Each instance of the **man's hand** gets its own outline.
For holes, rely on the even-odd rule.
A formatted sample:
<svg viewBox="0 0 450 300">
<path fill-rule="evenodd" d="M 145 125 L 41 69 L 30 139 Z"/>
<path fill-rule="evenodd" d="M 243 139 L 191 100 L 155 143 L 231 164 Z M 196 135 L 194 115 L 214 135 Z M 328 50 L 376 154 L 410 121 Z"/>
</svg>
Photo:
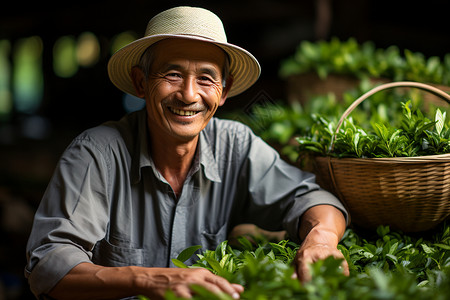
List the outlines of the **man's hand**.
<svg viewBox="0 0 450 300">
<path fill-rule="evenodd" d="M 300 281 L 305 282 L 311 280 L 311 276 L 309 270 L 309 265 L 319 260 L 322 260 L 330 256 L 343 260 L 342 266 L 344 275 L 349 275 L 348 264 L 341 252 L 336 248 L 345 231 L 346 225 L 345 219 L 342 213 L 335 207 L 327 205 L 320 205 L 311 208 L 303 214 L 300 227 L 300 237 L 303 241 L 298 251 L 294 262 L 296 266 L 296 273 Z"/>
<path fill-rule="evenodd" d="M 216 275 L 205 269 L 199 268 L 150 268 L 133 266 L 125 267 L 105 267 L 89 263 L 81 263 L 73 268 L 52 290 L 49 294 L 53 299 L 115 299 L 138 295 L 143 295 L 149 297 L 153 300 L 158 299 L 163 299 L 166 292 L 171 289 L 178 297 L 191 298 L 194 294 L 190 287 L 193 285 L 199 285 L 204 287 L 214 293 L 224 293 L 228 294 L 235 299 L 239 299 L 244 289 L 241 285 L 229 283 L 226 279 Z"/>
<path fill-rule="evenodd" d="M 330 256 L 332 256 L 338 259 L 343 259 L 342 266 L 344 275 L 349 275 L 349 271 L 348 264 L 341 252 L 337 248 L 333 241 L 339 238 L 333 233 L 318 229 L 313 229 L 303 242 L 300 247 L 295 258 L 294 262 L 296 266 L 297 275 L 300 281 L 305 282 L 312 280 L 309 270 L 309 265 L 319 260 L 322 260 Z"/>
<path fill-rule="evenodd" d="M 164 296 L 167 290 L 171 290 L 179 297 L 190 298 L 193 296 L 193 292 L 190 287 L 193 285 L 199 285 L 216 294 L 225 293 L 230 295 L 235 299 L 239 299 L 244 289 L 241 285 L 229 283 L 226 279 L 216 275 L 205 269 L 200 268 L 186 269 L 180 269 L 174 268 L 172 269 L 165 269 L 161 274 L 153 275 L 150 280 L 145 277 L 147 276 L 142 277 L 143 282 L 139 284 L 143 286 L 142 294 L 151 297 L 151 299 L 164 299 Z"/>
</svg>

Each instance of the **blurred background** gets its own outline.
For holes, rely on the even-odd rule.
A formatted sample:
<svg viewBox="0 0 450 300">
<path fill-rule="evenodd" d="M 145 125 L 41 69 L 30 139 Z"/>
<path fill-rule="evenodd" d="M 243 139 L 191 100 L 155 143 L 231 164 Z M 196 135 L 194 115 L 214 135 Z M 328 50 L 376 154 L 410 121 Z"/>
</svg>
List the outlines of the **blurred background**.
<svg viewBox="0 0 450 300">
<path fill-rule="evenodd" d="M 353 38 L 359 43 L 370 41 L 378 48 L 386 48 L 395 45 L 401 50 L 408 49 L 428 57 L 435 56 L 442 59 L 450 50 L 450 27 L 448 23 L 449 2 L 445 0 L 429 0 L 425 2 L 374 0 L 315 0 L 293 1 L 260 0 L 240 1 L 146 1 L 142 0 L 118 1 L 80 1 L 69 2 L 23 1 L 3 3 L 0 13 L 0 235 L 0 299 L 33 299 L 23 275 L 25 260 L 25 247 L 33 216 L 59 157 L 66 146 L 80 132 L 105 121 L 119 118 L 128 112 L 142 108 L 142 101 L 125 95 L 110 83 L 106 69 L 109 57 L 123 45 L 143 35 L 148 20 L 159 11 L 178 5 L 200 6 L 211 10 L 222 18 L 230 42 L 249 50 L 260 62 L 263 71 L 258 82 L 246 92 L 228 100 L 227 104 L 218 111 L 219 115 L 241 110 L 257 99 L 263 97 L 276 101 L 287 101 L 287 80 L 279 75 L 280 63 L 294 54 L 301 41 L 328 41 L 334 37 L 343 40 Z"/>
</svg>

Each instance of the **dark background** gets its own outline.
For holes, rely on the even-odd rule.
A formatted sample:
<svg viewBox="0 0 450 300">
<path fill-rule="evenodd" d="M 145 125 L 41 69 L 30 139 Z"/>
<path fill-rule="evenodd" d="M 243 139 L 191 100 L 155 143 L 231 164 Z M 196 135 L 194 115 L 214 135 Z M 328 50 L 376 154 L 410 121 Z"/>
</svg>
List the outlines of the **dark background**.
<svg viewBox="0 0 450 300">
<path fill-rule="evenodd" d="M 158 12 L 177 5 L 200 6 L 211 10 L 222 18 L 229 41 L 248 50 L 260 61 L 262 73 L 258 82 L 244 93 L 228 100 L 226 104 L 218 113 L 240 109 L 262 92 L 275 100 L 285 100 L 286 84 L 277 76 L 281 60 L 293 54 L 298 44 L 303 40 L 328 39 L 335 36 L 343 40 L 353 37 L 359 42 L 373 41 L 378 48 L 385 48 L 391 45 L 432 56 L 442 57 L 450 51 L 449 1 L 443 0 L 414 1 L 372 0 L 277 1 L 273 0 L 229 1 L 147 1 L 140 0 L 114 1 L 76 1 L 66 2 L 26 1 L 10 1 L 3 3 L 0 12 L 0 40 L 5 39 L 13 43 L 21 38 L 37 35 L 43 40 L 44 98 L 37 112 L 47 123 L 46 135 L 39 139 L 28 138 L 23 134 L 24 122 L 29 116 L 14 111 L 11 120 L 0 122 L 0 171 L 0 269 L 0 299 L 31 299 L 26 283 L 23 279 L 23 267 L 25 263 L 25 245 L 34 212 L 60 155 L 72 138 L 83 130 L 108 120 L 120 118 L 125 112 L 122 105 L 123 94 L 110 83 L 106 71 L 106 65 L 110 55 L 108 47 L 113 36 L 121 32 L 132 30 L 142 36 L 149 19 Z M 100 61 L 93 67 L 80 69 L 72 78 L 60 78 L 52 72 L 52 46 L 58 38 L 64 35 L 77 36 L 86 31 L 93 32 L 99 39 L 102 49 Z M 318 11 L 326 11 L 324 16 Z M 329 24 L 326 17 L 329 12 Z"/>
</svg>

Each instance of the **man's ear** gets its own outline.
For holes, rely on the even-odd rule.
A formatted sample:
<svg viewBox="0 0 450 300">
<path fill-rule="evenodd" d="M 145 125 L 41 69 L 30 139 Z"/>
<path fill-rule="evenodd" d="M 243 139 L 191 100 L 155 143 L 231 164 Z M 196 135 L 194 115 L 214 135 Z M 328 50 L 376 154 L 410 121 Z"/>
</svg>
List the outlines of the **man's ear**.
<svg viewBox="0 0 450 300">
<path fill-rule="evenodd" d="M 134 66 L 131 70 L 131 76 L 132 82 L 136 92 L 136 96 L 140 98 L 144 98 L 145 96 L 145 91 L 144 86 L 145 80 L 145 76 L 143 72 L 138 66 Z"/>
<path fill-rule="evenodd" d="M 225 102 L 227 98 L 228 93 L 230 90 L 233 83 L 233 79 L 231 75 L 227 77 L 226 83 L 224 89 L 223 89 L 221 98 L 219 104 L 219 106 L 222 106 Z"/>
</svg>

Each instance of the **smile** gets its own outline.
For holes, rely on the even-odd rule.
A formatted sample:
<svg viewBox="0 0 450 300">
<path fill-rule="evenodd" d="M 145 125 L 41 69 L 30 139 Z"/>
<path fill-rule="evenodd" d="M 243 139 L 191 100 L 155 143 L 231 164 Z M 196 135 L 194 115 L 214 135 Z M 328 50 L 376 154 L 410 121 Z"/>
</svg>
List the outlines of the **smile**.
<svg viewBox="0 0 450 300">
<path fill-rule="evenodd" d="M 182 116 L 192 116 L 198 113 L 197 111 L 180 110 L 180 109 L 173 108 L 169 108 L 172 113 Z"/>
</svg>

